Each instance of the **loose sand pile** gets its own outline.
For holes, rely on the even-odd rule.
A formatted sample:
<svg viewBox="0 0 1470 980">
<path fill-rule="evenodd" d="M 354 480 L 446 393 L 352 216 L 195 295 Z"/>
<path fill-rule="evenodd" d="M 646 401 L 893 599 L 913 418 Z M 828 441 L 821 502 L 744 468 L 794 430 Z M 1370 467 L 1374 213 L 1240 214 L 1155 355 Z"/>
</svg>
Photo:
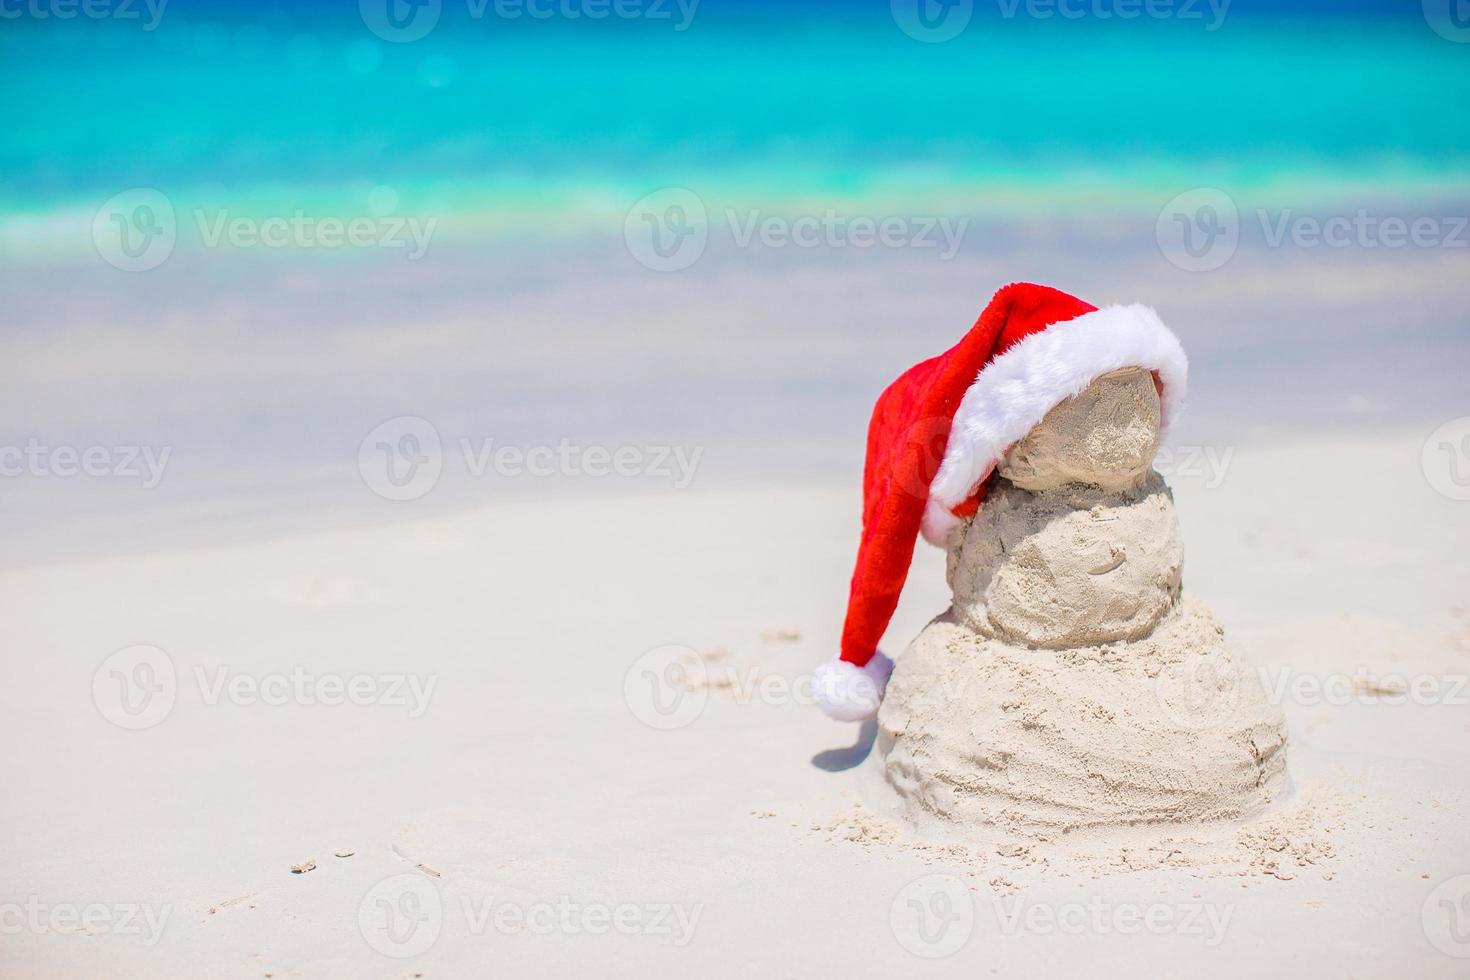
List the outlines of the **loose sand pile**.
<svg viewBox="0 0 1470 980">
<path fill-rule="evenodd" d="M 986 827 L 989 833 L 916 836 L 908 820 L 880 813 L 860 801 L 847 807 L 832 819 L 813 827 L 831 838 L 870 847 L 891 847 L 917 854 L 929 863 L 942 865 L 989 883 L 992 890 L 1003 895 L 1046 874 L 1089 876 L 1174 869 L 1202 878 L 1268 876 L 1282 881 L 1309 876 L 1329 882 L 1337 876 L 1332 866 L 1351 808 L 1358 802 L 1349 794 L 1326 785 L 1313 785 L 1292 802 L 1249 821 L 1187 825 L 1152 825 L 1073 832 L 1060 839 L 1039 840 L 1031 835 L 1017 835 L 996 827 Z"/>
<path fill-rule="evenodd" d="M 954 529 L 949 542 L 948 577 L 954 595 L 951 611 L 928 625 L 899 659 L 880 712 L 873 764 L 881 775 L 874 804 L 910 827 L 941 836 L 989 834 L 1040 841 L 1153 825 L 1187 829 L 1255 816 L 1286 790 L 1283 717 L 1252 672 L 1231 653 L 1219 624 L 1204 606 L 1181 596 L 1182 545 L 1170 491 L 1150 468 L 1159 433 L 1159 397 L 1147 372 L 1129 371 L 1108 375 L 1057 408 L 1010 453 L 976 517 Z"/>
</svg>

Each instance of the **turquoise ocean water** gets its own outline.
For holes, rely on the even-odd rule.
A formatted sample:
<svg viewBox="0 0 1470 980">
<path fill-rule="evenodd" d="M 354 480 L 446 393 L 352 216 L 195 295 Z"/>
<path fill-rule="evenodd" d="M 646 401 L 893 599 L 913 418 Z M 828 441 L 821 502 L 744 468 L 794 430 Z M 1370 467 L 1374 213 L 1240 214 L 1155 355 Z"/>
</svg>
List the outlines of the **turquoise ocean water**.
<svg viewBox="0 0 1470 980">
<path fill-rule="evenodd" d="M 1239 4 L 1217 23 L 1201 3 L 1197 19 L 1008 18 L 982 5 L 956 38 L 925 44 L 905 34 L 886 5 L 749 7 L 705 1 L 684 22 L 670 2 L 667 19 L 507 18 L 445 4 L 432 32 L 407 44 L 378 37 L 352 3 L 253 8 L 174 1 L 148 30 L 146 7 L 138 20 L 24 18 L 0 24 L 0 56 L 8 81 L 0 135 L 0 215 L 34 217 L 92 207 L 121 188 L 152 185 L 184 205 L 227 202 L 236 209 L 348 207 L 374 186 L 391 185 L 404 207 L 463 217 L 462 230 L 617 210 L 629 194 L 668 184 L 696 186 L 721 199 L 800 204 L 804 199 L 877 200 L 978 212 L 1027 213 L 1124 206 L 1169 188 L 1213 184 L 1311 201 L 1370 189 L 1408 196 L 1463 193 L 1470 180 L 1470 46 L 1448 42 L 1417 13 L 1268 17 Z"/>
</svg>

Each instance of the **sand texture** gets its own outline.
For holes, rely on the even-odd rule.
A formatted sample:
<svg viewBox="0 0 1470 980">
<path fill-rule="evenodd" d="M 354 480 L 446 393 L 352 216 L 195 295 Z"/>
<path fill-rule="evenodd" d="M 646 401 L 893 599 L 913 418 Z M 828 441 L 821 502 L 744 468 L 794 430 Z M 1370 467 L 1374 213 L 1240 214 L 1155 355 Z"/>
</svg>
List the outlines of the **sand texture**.
<svg viewBox="0 0 1470 980">
<path fill-rule="evenodd" d="M 1045 836 L 1108 825 L 1203 822 L 1243 817 L 1267 805 L 1284 787 L 1285 738 L 1280 711 L 1268 702 L 1260 685 L 1226 647 L 1222 629 L 1203 606 L 1189 600 L 1148 636 L 1132 643 L 1049 650 L 984 638 L 946 615 L 927 626 L 903 654 L 879 715 L 878 749 L 887 781 L 907 804 L 907 814 L 921 823 L 935 817 L 964 826 L 991 824 L 1011 832 Z M 1204 697 L 1200 686 L 1219 684 Z"/>
<path fill-rule="evenodd" d="M 1184 551 L 1170 492 L 1156 473 L 1140 485 L 1118 491 L 1076 484 L 1034 494 L 997 480 L 977 516 L 953 532 L 947 571 L 956 618 L 977 632 L 1029 645 L 1067 647 L 1139 638 L 1154 628 L 1178 600 Z"/>
<path fill-rule="evenodd" d="M 865 824 L 832 831 L 860 802 L 877 726 L 834 724 L 811 703 L 810 670 L 837 649 L 859 508 L 852 484 L 503 502 L 443 515 L 395 506 L 381 524 L 0 571 L 9 671 L 0 695 L 3 903 L 42 903 L 42 929 L 12 910 L 0 939 L 0 976 L 168 980 L 582 975 L 738 977 L 1251 977 L 1464 978 L 1466 960 L 1445 954 L 1447 891 L 1470 870 L 1467 673 L 1470 665 L 1470 527 L 1462 503 L 1435 495 L 1418 467 L 1423 434 L 1240 447 L 1223 482 L 1170 474 L 1190 557 L 1187 593 L 1208 602 L 1288 720 L 1293 794 L 1228 827 L 1219 845 L 1192 822 L 1061 832 L 996 828 L 988 846 L 900 842 L 906 824 L 870 808 Z M 105 718 L 94 701 L 93 679 L 115 649 L 154 643 L 172 658 L 176 702 L 153 727 L 129 731 Z M 317 677 L 438 679 L 422 713 L 398 703 L 236 703 L 217 676 L 262 680 L 300 668 Z M 1021 691 L 1040 692 L 1070 656 L 1069 671 L 1117 686 L 1154 649 L 1144 642 L 1061 651 L 1003 651 Z M 949 601 L 942 550 L 922 547 L 888 638 L 896 656 Z M 1123 796 L 1198 814 L 1210 804 L 1191 788 L 1088 787 L 1071 774 L 1055 811 L 1105 813 Z M 982 718 L 1062 758 L 1103 721 L 1062 707 L 1041 715 L 1034 733 L 996 703 Z M 437 932 L 426 951 L 396 960 L 373 945 L 383 905 L 408 913 L 412 896 Z M 165 921 L 160 937 L 57 920 L 49 910 L 141 904 Z M 934 885 L 972 916 L 961 948 L 917 942 L 915 905 L 937 909 Z M 1099 758 L 1101 772 L 1162 781 L 1188 745 L 1224 735 L 1184 732 L 1144 766 Z M 647 656 L 670 643 L 702 655 L 699 676 L 650 668 Z M 579 910 L 636 908 L 635 931 L 590 933 Z M 1364 519 L 1364 495 L 1334 476 L 1347 458 L 1374 475 L 1378 519 Z M 501 908 L 549 910 L 550 931 L 496 926 Z M 1166 934 L 1121 930 L 1127 913 L 1177 912 Z M 1211 770 L 1239 783 L 1251 769 L 1239 754 Z M 1426 681 L 1439 684 L 1434 698 L 1378 694 Z M 1335 698 L 1304 684 L 1372 680 Z M 1023 795 L 994 783 L 970 808 Z M 1342 802 L 1302 808 L 1324 784 L 1342 793 Z M 962 644 L 976 670 L 996 642 Z M 1108 690 L 1081 692 L 1079 704 L 1117 704 Z M 579 911 L 575 931 L 559 926 L 563 901 Z M 1220 929 L 1200 934 L 1200 909 L 1214 910 Z M 1196 856 L 1218 845 L 1223 874 Z M 899 674 L 888 711 L 908 704 Z M 314 856 L 317 869 L 292 875 L 290 867 Z"/>
<path fill-rule="evenodd" d="M 1160 399 L 1150 372 L 1130 367 L 1101 376 L 1079 394 L 1055 407 L 1025 438 L 1011 448 L 998 470 L 1002 478 L 1023 489 L 1046 490 L 1074 483 L 1089 483 L 1111 489 L 1129 488 L 1147 475 L 1158 448 L 1161 416 Z"/>
</svg>

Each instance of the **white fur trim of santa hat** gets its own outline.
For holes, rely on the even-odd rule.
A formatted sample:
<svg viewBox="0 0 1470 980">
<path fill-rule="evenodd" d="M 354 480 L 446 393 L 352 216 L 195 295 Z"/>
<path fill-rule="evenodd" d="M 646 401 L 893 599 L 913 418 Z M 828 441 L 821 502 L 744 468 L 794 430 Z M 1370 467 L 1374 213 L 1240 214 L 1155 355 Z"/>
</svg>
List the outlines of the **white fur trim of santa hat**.
<svg viewBox="0 0 1470 980">
<path fill-rule="evenodd" d="M 875 717 L 894 666 L 892 660 L 880 652 L 875 652 L 868 663 L 861 667 L 836 657 L 819 665 L 813 675 L 813 690 L 816 701 L 828 716 L 837 721 L 863 721 Z"/>
<path fill-rule="evenodd" d="M 1150 307 L 1135 304 L 1105 307 L 1049 326 L 1022 339 L 984 367 L 965 393 L 954 416 L 944 456 L 930 488 L 922 524 L 922 535 L 932 544 L 944 547 L 949 531 L 961 521 L 952 509 L 966 500 L 1004 458 L 1009 448 L 1028 434 L 1054 406 L 1082 392 L 1095 378 L 1125 367 L 1140 367 L 1156 373 L 1162 384 L 1162 422 L 1165 429 L 1178 414 L 1186 393 L 1188 362 L 1180 342 Z"/>
</svg>

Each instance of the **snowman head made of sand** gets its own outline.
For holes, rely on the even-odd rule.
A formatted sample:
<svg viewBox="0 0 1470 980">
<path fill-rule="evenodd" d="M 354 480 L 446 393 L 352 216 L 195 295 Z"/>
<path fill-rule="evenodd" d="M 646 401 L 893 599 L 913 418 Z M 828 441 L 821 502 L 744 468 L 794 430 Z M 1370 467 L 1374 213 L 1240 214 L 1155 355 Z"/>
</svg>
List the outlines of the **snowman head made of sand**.
<svg viewBox="0 0 1470 980">
<path fill-rule="evenodd" d="M 1187 366 L 1178 342 L 1150 309 L 1126 306 L 1099 310 L 1047 287 L 1018 284 L 1001 290 L 960 346 L 907 372 L 880 398 L 870 430 L 863 535 L 841 656 L 818 669 L 817 697 L 835 718 L 878 720 L 872 791 L 913 824 L 988 825 L 1041 836 L 1083 828 L 1237 818 L 1260 808 L 1283 789 L 1285 756 L 1280 714 L 1225 644 L 1223 630 L 1206 609 L 1181 593 L 1183 549 L 1171 493 L 1151 466 L 1164 428 L 1181 400 Z M 946 550 L 952 607 L 925 627 L 894 665 L 876 650 L 919 533 Z M 935 405 L 941 414 L 954 406 L 941 455 L 908 434 L 933 431 Z"/>
</svg>

